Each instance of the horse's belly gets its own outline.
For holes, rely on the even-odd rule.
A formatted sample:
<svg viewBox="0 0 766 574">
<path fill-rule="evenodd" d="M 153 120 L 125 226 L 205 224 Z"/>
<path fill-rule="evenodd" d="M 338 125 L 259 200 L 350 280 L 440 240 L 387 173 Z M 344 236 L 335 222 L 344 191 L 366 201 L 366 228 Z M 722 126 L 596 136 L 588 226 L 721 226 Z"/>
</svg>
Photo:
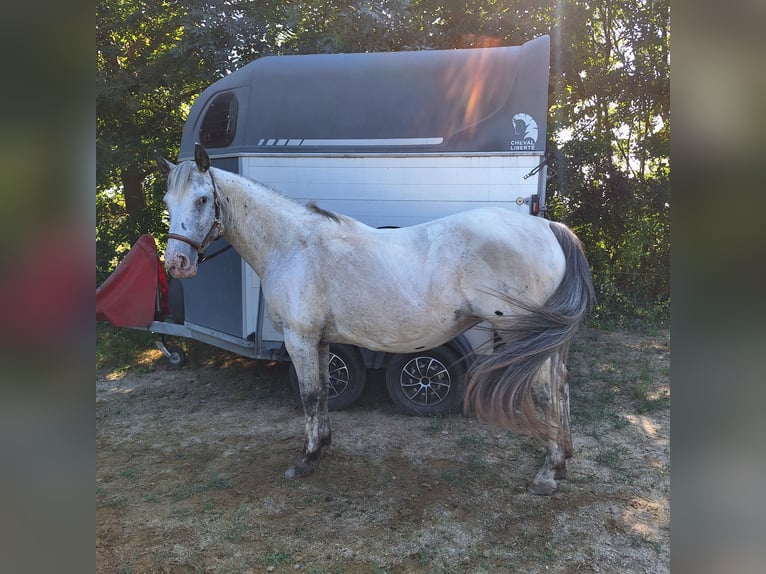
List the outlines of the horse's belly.
<svg viewBox="0 0 766 574">
<path fill-rule="evenodd" d="M 454 313 L 449 316 L 437 314 L 415 313 L 404 316 L 382 308 L 379 316 L 374 316 L 366 314 L 335 323 L 328 331 L 325 338 L 330 342 L 347 343 L 377 351 L 397 353 L 408 353 L 438 347 L 461 333 L 475 324 L 476 320 L 463 317 L 458 313 Z"/>
<path fill-rule="evenodd" d="M 443 333 L 438 337 L 431 333 L 426 336 L 418 337 L 412 337 L 408 335 L 402 336 L 393 336 L 387 333 L 374 338 L 352 337 L 339 336 L 337 341 L 333 338 L 330 342 L 337 342 L 351 344 L 376 351 L 395 353 L 409 353 L 437 347 L 445 343 L 459 334 L 460 331 L 448 333 Z"/>
</svg>

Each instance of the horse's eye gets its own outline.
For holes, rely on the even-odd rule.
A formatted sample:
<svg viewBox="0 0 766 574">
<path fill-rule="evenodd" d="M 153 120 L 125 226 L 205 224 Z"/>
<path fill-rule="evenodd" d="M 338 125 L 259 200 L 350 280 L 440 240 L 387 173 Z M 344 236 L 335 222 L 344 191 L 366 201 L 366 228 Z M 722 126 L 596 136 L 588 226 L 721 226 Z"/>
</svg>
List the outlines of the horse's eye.
<svg viewBox="0 0 766 574">
<path fill-rule="evenodd" d="M 198 204 L 200 207 L 206 204 L 207 202 L 207 198 L 208 197 L 204 196 L 200 198 L 199 197 Z"/>
</svg>

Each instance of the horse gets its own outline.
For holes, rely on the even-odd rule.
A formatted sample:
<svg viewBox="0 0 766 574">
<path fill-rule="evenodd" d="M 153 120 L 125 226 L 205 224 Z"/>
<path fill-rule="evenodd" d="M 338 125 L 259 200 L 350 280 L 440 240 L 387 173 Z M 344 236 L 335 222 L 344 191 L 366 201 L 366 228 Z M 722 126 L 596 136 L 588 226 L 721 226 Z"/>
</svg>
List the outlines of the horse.
<svg viewBox="0 0 766 574">
<path fill-rule="evenodd" d="M 538 437 L 548 445 L 545 460 L 527 489 L 534 494 L 551 495 L 566 475 L 566 459 L 573 456 L 566 361 L 570 344 L 594 296 L 589 267 L 579 240 L 566 225 L 496 207 L 477 208 L 413 226 L 384 230 L 372 228 L 350 217 L 323 210 L 314 203 L 302 204 L 253 179 L 212 167 L 206 149 L 196 143 L 194 159 L 176 164 L 157 154 L 157 164 L 167 178 L 165 201 L 170 220 L 164 266 L 174 278 L 193 277 L 207 246 L 223 236 L 259 276 L 268 312 L 275 327 L 283 334 L 285 346 L 297 374 L 305 418 L 304 445 L 300 455 L 284 474 L 288 479 L 308 476 L 332 440 L 328 411 L 329 343 L 343 343 L 391 353 L 408 353 L 437 347 L 482 321 L 491 322 L 498 342 L 491 353 L 478 354 L 469 372 L 463 408 L 488 423 Z"/>
</svg>

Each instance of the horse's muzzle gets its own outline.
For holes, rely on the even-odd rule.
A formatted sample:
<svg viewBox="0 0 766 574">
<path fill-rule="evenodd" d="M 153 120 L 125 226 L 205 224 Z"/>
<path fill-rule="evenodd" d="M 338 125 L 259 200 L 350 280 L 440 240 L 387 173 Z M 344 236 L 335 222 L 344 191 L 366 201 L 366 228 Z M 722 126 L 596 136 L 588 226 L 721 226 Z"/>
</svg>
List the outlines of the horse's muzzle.
<svg viewBox="0 0 766 574">
<path fill-rule="evenodd" d="M 179 279 L 195 277 L 197 271 L 197 261 L 195 256 L 193 261 L 186 255 L 182 253 L 177 252 L 169 254 L 166 253 L 165 266 L 172 277 Z"/>
</svg>

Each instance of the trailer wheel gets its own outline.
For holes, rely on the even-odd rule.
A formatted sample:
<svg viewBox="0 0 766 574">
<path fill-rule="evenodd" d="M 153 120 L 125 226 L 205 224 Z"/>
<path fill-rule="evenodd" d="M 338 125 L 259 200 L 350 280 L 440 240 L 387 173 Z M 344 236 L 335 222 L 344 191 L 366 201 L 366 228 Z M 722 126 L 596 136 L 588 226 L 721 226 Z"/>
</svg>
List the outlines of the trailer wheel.
<svg viewBox="0 0 766 574">
<path fill-rule="evenodd" d="M 330 375 L 330 383 L 328 391 L 328 410 L 333 411 L 344 410 L 351 406 L 361 394 L 366 383 L 367 371 L 356 347 L 339 344 L 330 344 L 330 351 L 329 367 Z M 289 369 L 289 381 L 296 394 L 300 397 L 299 383 L 295 369 L 291 362 Z"/>
<path fill-rule="evenodd" d="M 465 391 L 465 368 L 460 356 L 448 347 L 442 346 L 430 350 L 417 353 L 393 356 L 386 371 L 386 382 L 388 393 L 395 404 L 408 413 L 423 416 L 433 416 L 447 414 L 456 410 L 462 403 Z"/>
<path fill-rule="evenodd" d="M 182 366 L 186 361 L 185 353 L 180 347 L 170 346 L 166 348 L 168 352 L 167 358 L 168 362 L 171 366 L 178 367 Z"/>
</svg>

